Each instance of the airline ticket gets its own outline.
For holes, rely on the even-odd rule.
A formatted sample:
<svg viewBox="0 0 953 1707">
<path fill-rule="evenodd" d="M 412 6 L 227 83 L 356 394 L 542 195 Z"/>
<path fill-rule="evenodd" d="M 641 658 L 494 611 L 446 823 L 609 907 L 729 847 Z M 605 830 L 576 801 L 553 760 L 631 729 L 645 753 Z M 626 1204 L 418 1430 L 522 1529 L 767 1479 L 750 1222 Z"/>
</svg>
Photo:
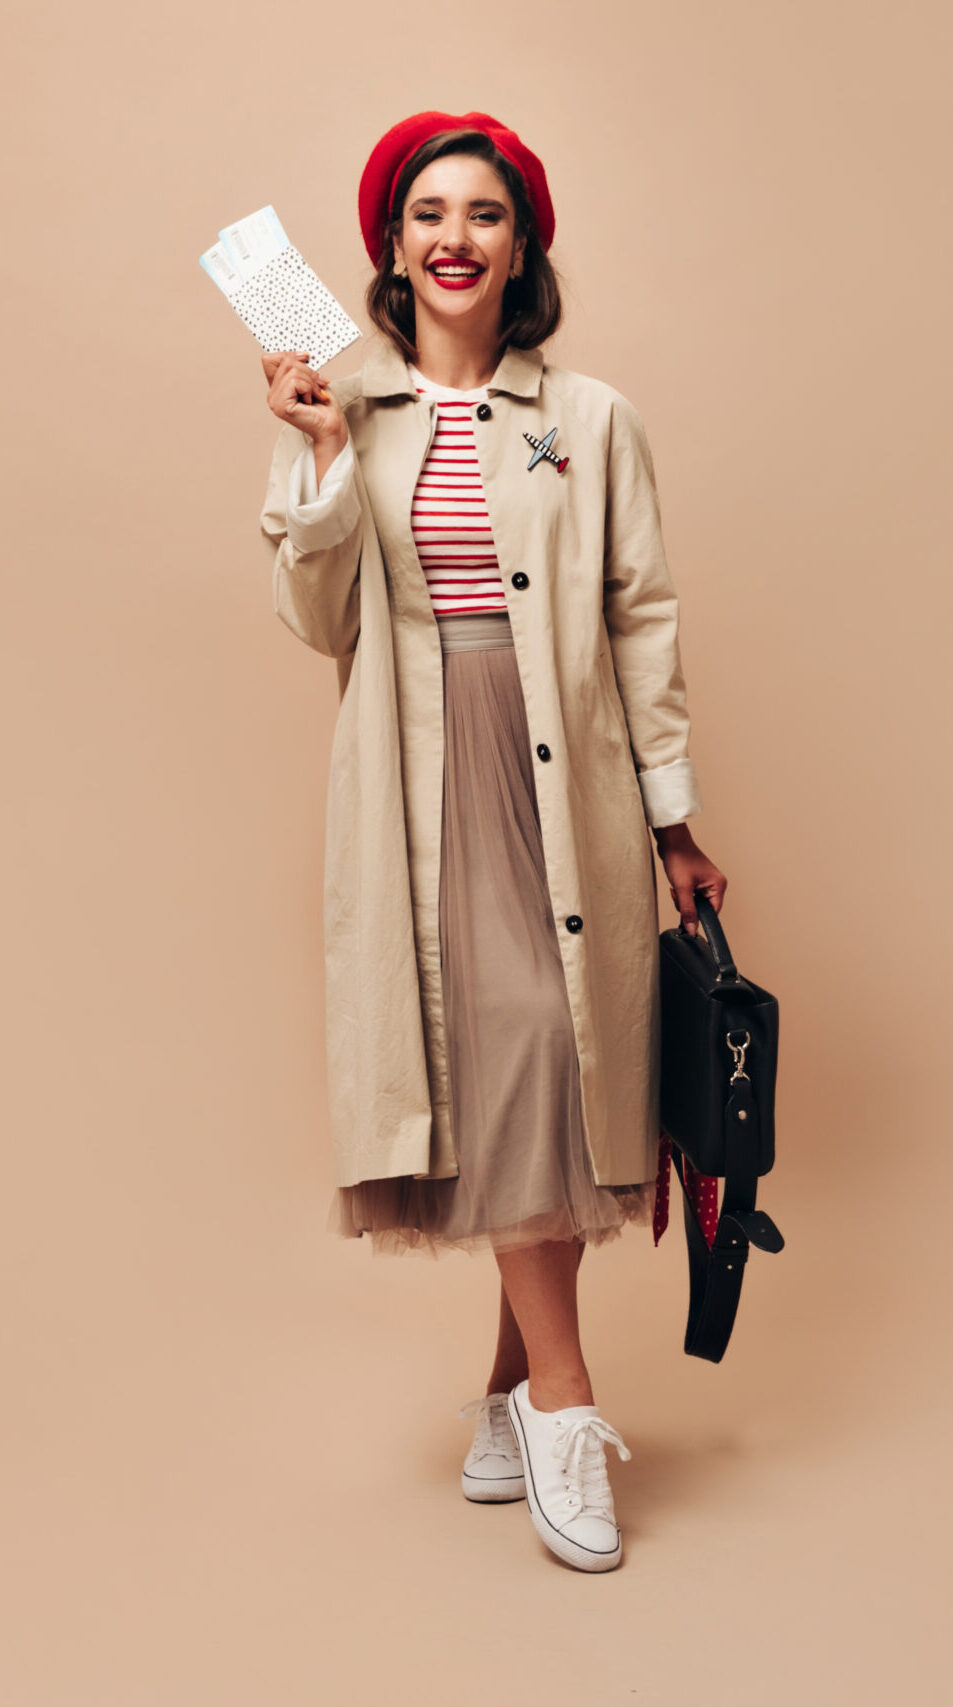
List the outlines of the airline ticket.
<svg viewBox="0 0 953 1707">
<path fill-rule="evenodd" d="M 201 266 L 226 297 L 231 306 L 265 351 L 306 350 L 310 367 L 319 368 L 361 337 L 361 331 L 288 238 L 273 207 L 268 205 L 220 230 L 217 242 L 199 258 Z"/>
</svg>

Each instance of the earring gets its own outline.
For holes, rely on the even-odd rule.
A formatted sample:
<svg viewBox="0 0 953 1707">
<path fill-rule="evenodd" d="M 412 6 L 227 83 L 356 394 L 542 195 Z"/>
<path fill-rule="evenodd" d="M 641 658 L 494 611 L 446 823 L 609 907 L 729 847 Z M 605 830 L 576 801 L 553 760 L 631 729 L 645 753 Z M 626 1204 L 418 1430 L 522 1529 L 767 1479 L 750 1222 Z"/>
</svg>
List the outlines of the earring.
<svg viewBox="0 0 953 1707">
<path fill-rule="evenodd" d="M 405 261 L 401 260 L 399 263 L 395 263 L 393 269 L 393 273 L 395 277 L 402 278 L 407 276 L 407 269 Z"/>
<path fill-rule="evenodd" d="M 523 272 L 523 261 L 521 256 L 516 262 L 514 266 L 510 271 L 509 276 L 512 279 L 517 279 L 521 277 Z"/>
</svg>

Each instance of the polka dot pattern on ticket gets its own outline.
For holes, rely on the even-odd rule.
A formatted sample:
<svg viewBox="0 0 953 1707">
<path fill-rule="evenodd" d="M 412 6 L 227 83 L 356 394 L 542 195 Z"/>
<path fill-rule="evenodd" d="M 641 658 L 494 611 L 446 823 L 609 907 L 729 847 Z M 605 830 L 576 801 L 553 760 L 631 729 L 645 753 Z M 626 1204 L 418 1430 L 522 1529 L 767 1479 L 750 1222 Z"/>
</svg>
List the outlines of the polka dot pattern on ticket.
<svg viewBox="0 0 953 1707">
<path fill-rule="evenodd" d="M 360 329 L 351 319 L 294 246 L 288 246 L 270 260 L 242 285 L 231 298 L 233 308 L 267 353 L 289 350 L 308 350 L 310 367 L 317 369 L 361 336 Z"/>
</svg>

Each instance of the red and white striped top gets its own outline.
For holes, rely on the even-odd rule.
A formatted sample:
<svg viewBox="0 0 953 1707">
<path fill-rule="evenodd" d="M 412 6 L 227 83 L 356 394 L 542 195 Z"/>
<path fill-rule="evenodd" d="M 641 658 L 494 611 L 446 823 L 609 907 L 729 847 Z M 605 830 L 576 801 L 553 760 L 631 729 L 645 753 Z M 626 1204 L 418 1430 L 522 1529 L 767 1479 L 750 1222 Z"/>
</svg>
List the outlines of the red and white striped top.
<svg viewBox="0 0 953 1707">
<path fill-rule="evenodd" d="M 481 478 L 471 412 L 487 396 L 486 387 L 465 391 L 435 385 L 411 365 L 411 374 L 419 394 L 435 396 L 438 416 L 434 438 L 415 490 L 411 515 L 412 531 L 436 615 L 479 614 L 507 609 Z"/>
</svg>

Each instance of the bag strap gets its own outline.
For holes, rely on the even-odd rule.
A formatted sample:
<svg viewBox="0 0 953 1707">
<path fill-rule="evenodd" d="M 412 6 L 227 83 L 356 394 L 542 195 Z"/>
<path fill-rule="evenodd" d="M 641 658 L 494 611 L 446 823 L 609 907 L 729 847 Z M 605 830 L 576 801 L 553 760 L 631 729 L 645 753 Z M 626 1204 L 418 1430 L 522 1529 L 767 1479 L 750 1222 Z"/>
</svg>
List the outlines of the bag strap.
<svg viewBox="0 0 953 1707">
<path fill-rule="evenodd" d="M 742 1070 L 733 1077 L 724 1111 L 726 1173 L 723 1199 L 713 1242 L 710 1251 L 687 1190 L 681 1151 L 672 1140 L 672 1157 L 682 1188 L 689 1261 L 690 1299 L 684 1352 L 719 1363 L 728 1344 L 735 1320 L 750 1243 L 772 1254 L 780 1251 L 785 1243 L 771 1216 L 755 1207 L 758 1178 L 756 1160 L 759 1150 L 759 1118 L 751 1080 Z"/>
</svg>

